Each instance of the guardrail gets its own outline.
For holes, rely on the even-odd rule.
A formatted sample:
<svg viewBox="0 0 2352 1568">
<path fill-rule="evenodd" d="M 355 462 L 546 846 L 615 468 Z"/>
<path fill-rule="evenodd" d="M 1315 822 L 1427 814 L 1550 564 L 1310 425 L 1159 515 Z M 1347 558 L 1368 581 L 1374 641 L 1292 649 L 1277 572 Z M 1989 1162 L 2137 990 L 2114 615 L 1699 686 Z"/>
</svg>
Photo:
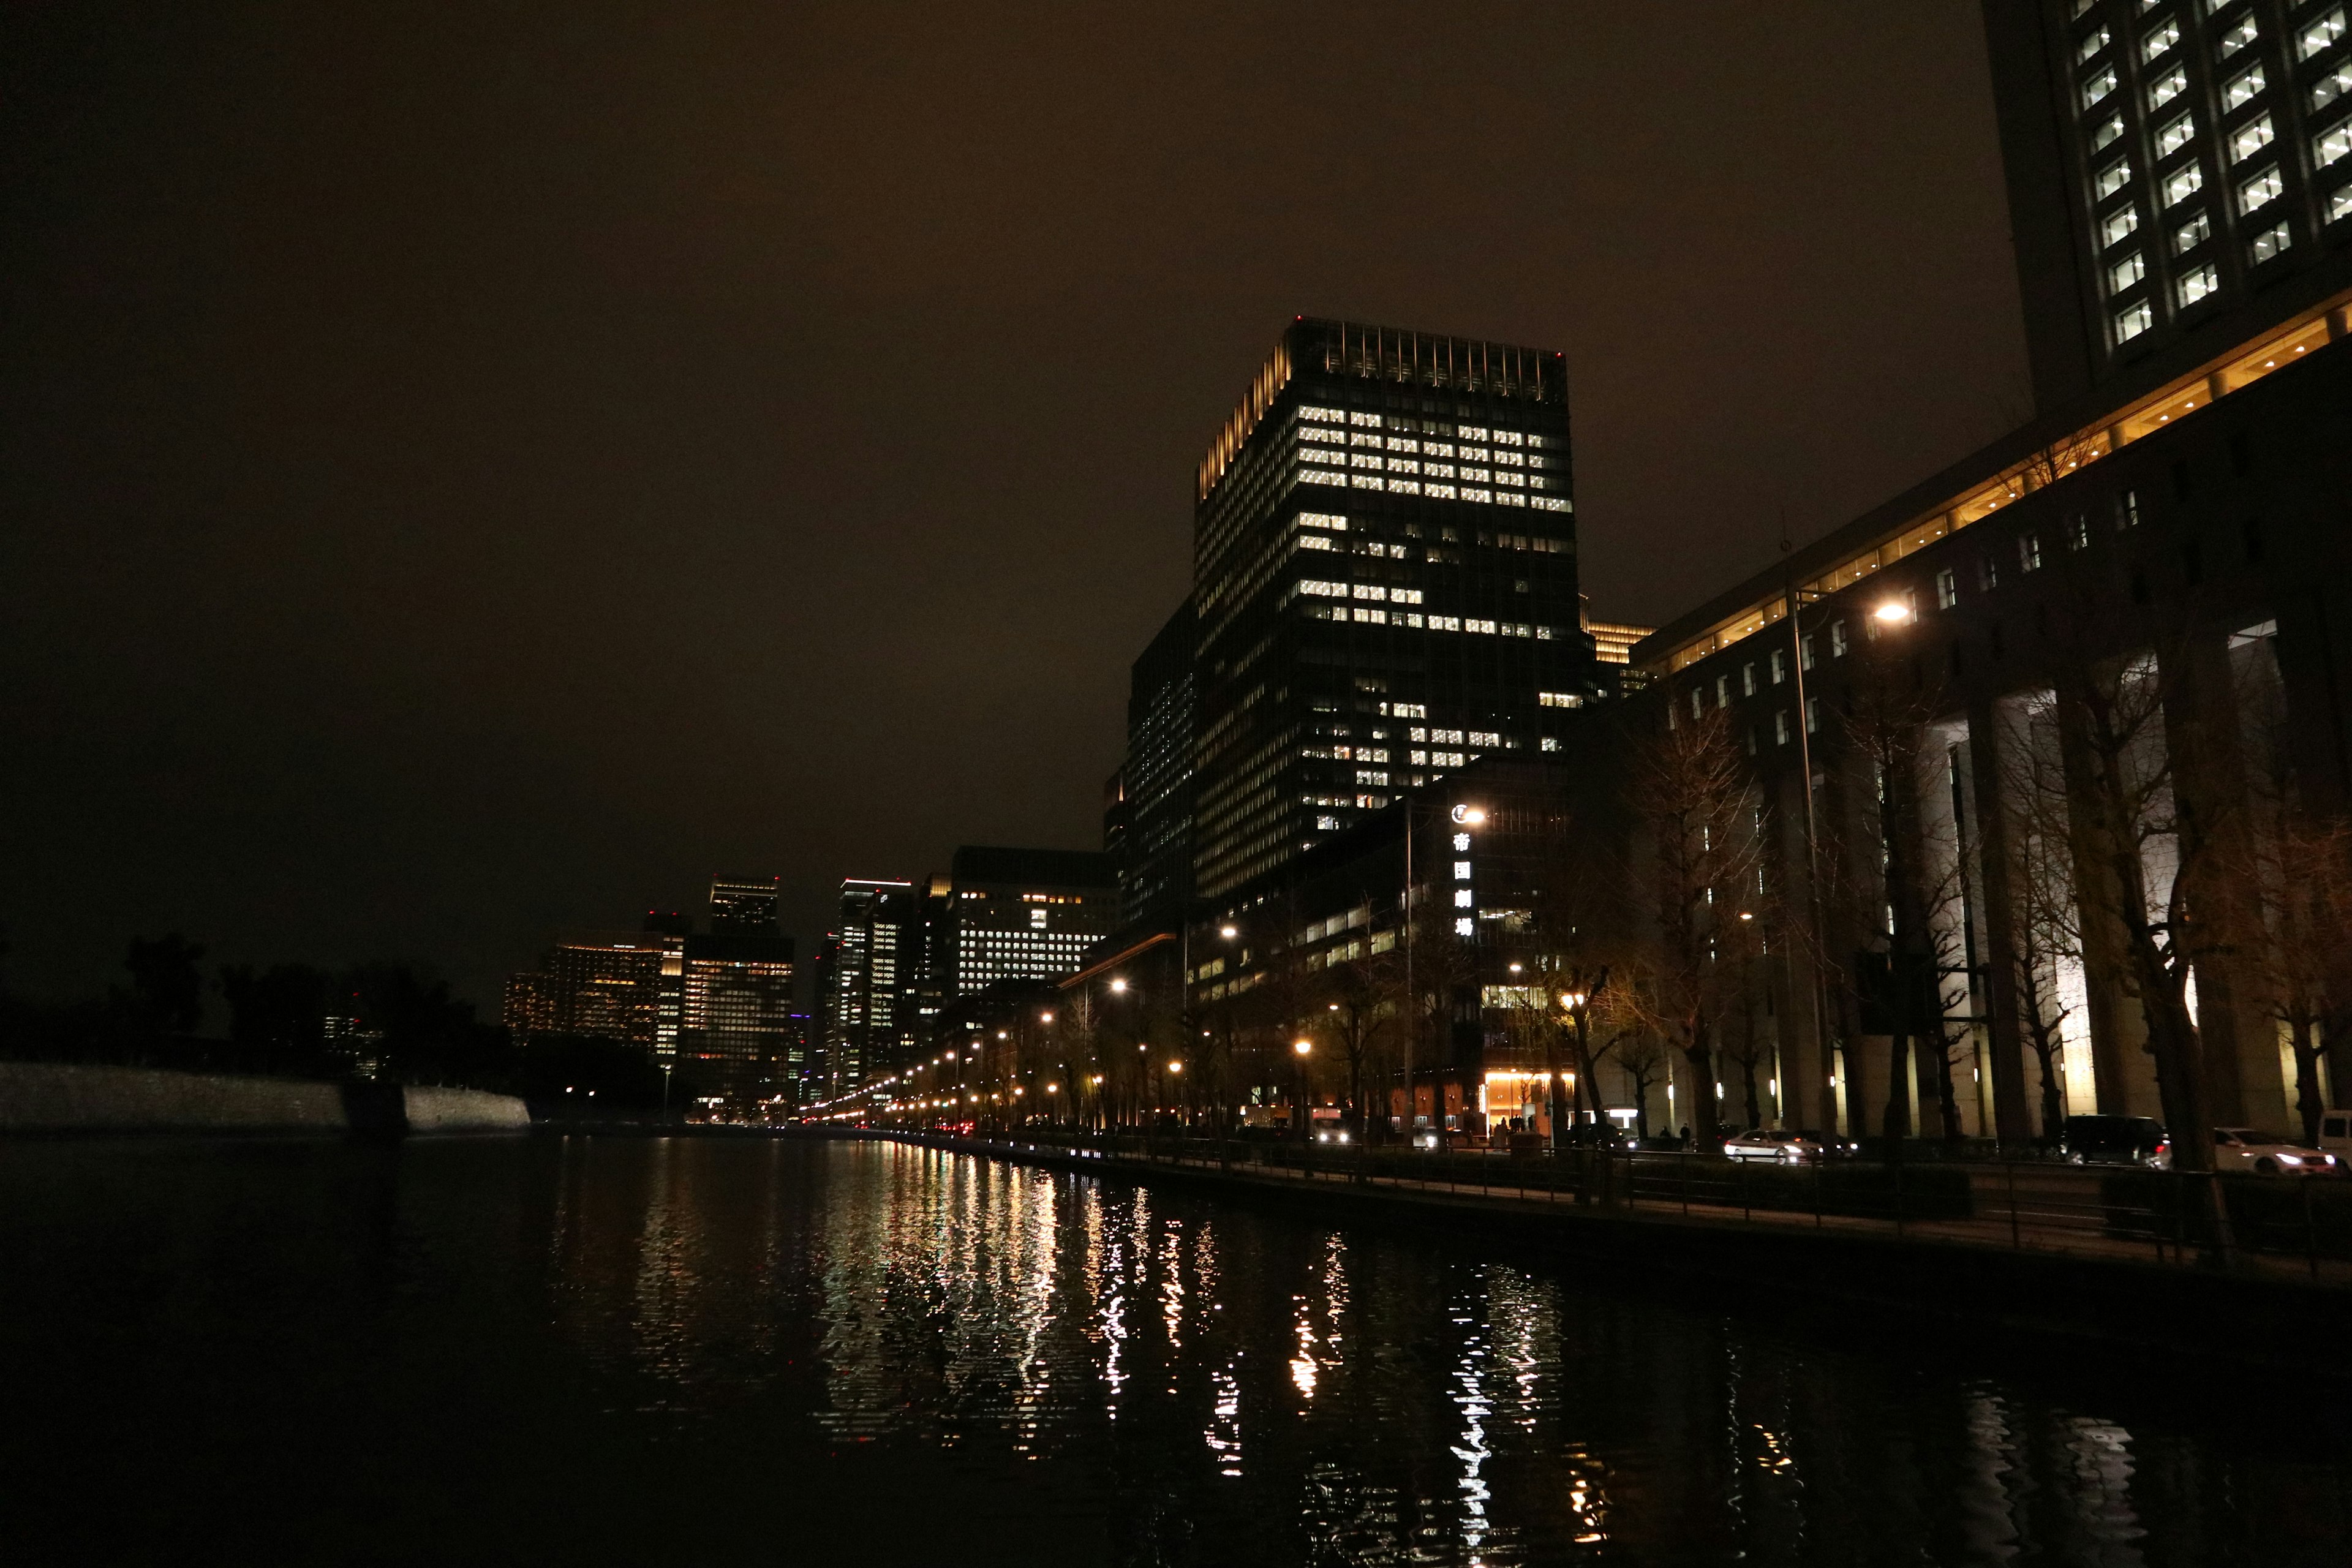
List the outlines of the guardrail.
<svg viewBox="0 0 2352 1568">
<path fill-rule="evenodd" d="M 1394 1188 L 1700 1223 L 1849 1230 L 1965 1244 L 2277 1275 L 2289 1270 L 2318 1282 L 2352 1287 L 2352 1178 L 2271 1177 L 2028 1162 L 1874 1162 L 1832 1158 L 1789 1164 L 1737 1160 L 1712 1153 L 1583 1149 L 1525 1152 L 1299 1143 L 1130 1133 L 959 1134 L 873 1127 L 866 1133 L 944 1149 L 1245 1174 L 1262 1179 Z"/>
</svg>

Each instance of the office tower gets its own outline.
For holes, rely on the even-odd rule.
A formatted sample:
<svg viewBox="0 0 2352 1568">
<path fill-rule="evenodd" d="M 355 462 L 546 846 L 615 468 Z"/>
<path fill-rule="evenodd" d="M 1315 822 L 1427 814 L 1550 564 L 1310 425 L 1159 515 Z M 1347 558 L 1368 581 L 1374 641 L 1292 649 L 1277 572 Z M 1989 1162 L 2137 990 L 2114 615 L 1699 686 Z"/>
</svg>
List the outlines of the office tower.
<svg viewBox="0 0 2352 1568">
<path fill-rule="evenodd" d="M 718 935 L 774 936 L 779 933 L 780 879 L 720 878 L 713 879 L 709 896 L 711 934 Z"/>
<path fill-rule="evenodd" d="M 1107 851 L 1114 855 L 1119 869 L 1121 921 L 1129 924 L 1178 921 L 1190 903 L 1193 880 L 1194 618 L 1190 598 L 1174 613 L 1131 668 L 1125 763 L 1115 779 L 1119 799 L 1107 814 Z M 1118 843 L 1110 842 L 1115 822 Z"/>
<path fill-rule="evenodd" d="M 923 886 L 918 931 L 915 935 L 916 955 L 902 990 L 908 1002 L 904 1022 L 897 1032 L 901 1046 L 910 1053 L 928 1047 L 939 1016 L 954 994 L 954 931 L 952 882 L 949 877 L 935 874 L 927 878 Z"/>
<path fill-rule="evenodd" d="M 2283 0 L 1986 0 L 1984 10 L 2037 403 L 2045 413 L 2072 408 L 2095 390 L 2159 384 L 2352 286 L 2352 64 L 2344 4 Z"/>
<path fill-rule="evenodd" d="M 539 970 L 515 975 L 507 986 L 504 1012 L 506 1024 L 519 1042 L 551 1035 L 605 1037 L 655 1048 L 657 1039 L 666 940 L 656 932 L 585 936 L 563 940 L 543 956 Z"/>
<path fill-rule="evenodd" d="M 693 933 L 694 920 L 681 911 L 647 910 L 641 926 L 649 937 L 660 937 L 665 952 L 657 997 L 655 1049 L 657 1061 L 666 1068 L 675 1068 L 682 1018 L 685 941 Z"/>
<path fill-rule="evenodd" d="M 840 926 L 829 938 L 821 998 L 826 1096 L 839 1095 L 862 1086 L 869 1077 L 887 1073 L 894 1059 L 912 1044 L 914 1025 L 904 988 L 914 979 L 920 963 L 921 909 L 915 884 L 905 880 L 845 879 L 841 887 Z"/>
<path fill-rule="evenodd" d="M 1430 784 L 1482 754 L 1558 751 L 1563 714 L 1596 693 L 1592 644 L 1580 628 L 1564 359 L 1555 352 L 1302 318 L 1285 332 L 1198 470 L 1195 551 L 1195 893 L 1214 900 L 1410 790 Z"/>
<path fill-rule="evenodd" d="M 743 1110 L 781 1091 L 795 1037 L 793 1015 L 793 946 L 777 927 L 777 882 L 719 878 L 710 887 L 710 933 L 685 936 L 679 955 L 679 1022 L 676 1059 L 692 1095 Z"/>
<path fill-rule="evenodd" d="M 1117 926 L 1119 898 L 1116 868 L 1108 856 L 1097 852 L 965 846 L 957 850 L 951 861 L 953 961 L 952 996 L 968 995 L 1004 980 L 1054 980 L 1076 972 L 1087 947 Z"/>
</svg>

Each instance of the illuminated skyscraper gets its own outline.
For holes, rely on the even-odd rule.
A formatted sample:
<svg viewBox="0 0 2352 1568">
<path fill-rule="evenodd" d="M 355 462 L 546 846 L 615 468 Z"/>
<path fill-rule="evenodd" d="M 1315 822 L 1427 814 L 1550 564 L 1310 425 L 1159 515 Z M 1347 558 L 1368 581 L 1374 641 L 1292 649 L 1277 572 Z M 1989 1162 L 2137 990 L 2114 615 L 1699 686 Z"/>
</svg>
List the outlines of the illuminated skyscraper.
<svg viewBox="0 0 2352 1568">
<path fill-rule="evenodd" d="M 1415 788 L 1486 754 L 1558 751 L 1566 713 L 1598 693 L 1591 639 L 1580 627 L 1565 363 L 1556 352 L 1303 318 L 1285 332 L 1198 470 L 1194 575 L 1196 729 L 1192 788 L 1197 894 L 1215 899 Z"/>
<path fill-rule="evenodd" d="M 839 1095 L 862 1086 L 871 1075 L 887 1072 L 903 1045 L 913 1038 L 913 1003 L 908 993 L 921 963 L 921 903 L 914 883 L 893 879 L 845 879 L 841 886 L 841 924 L 830 937 L 822 965 L 819 1005 L 824 1056 L 824 1094 Z"/>
</svg>

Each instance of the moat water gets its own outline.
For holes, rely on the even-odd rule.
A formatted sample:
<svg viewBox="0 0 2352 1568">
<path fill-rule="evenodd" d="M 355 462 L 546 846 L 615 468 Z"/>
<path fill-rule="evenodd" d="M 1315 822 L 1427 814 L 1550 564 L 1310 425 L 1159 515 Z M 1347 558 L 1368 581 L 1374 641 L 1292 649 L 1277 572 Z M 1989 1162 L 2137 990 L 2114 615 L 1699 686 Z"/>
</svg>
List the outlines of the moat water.
<svg viewBox="0 0 2352 1568">
<path fill-rule="evenodd" d="M 18 1142 L 0 1148 L 0 1562 L 1327 1564 L 1791 1563 L 2337 1564 L 2352 1561 L 2352 1439 L 2319 1389 L 1993 1342 L 1937 1321 L 1855 1321 L 1853 1308 L 1752 1313 L 1742 1303 L 1776 1300 L 1768 1277 L 1667 1293 L 1590 1276 L 1570 1254 L 1322 1223 L 1206 1196 L 1005 1166 L 891 1145 L 547 1135 L 374 1146 L 323 1142 Z"/>
</svg>

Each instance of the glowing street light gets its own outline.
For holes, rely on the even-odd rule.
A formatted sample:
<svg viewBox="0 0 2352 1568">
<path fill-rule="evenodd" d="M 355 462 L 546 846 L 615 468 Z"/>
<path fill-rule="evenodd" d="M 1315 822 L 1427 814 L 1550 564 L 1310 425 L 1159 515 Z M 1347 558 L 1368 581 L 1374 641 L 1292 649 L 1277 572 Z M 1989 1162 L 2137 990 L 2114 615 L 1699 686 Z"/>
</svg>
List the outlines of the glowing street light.
<svg viewBox="0 0 2352 1568">
<path fill-rule="evenodd" d="M 1914 612 L 1908 605 L 1900 601 L 1890 600 L 1879 605 L 1873 613 L 1877 620 L 1890 626 L 1906 623 L 1914 617 Z"/>
<path fill-rule="evenodd" d="M 1128 983 L 1122 976 L 1111 980 L 1109 987 L 1113 993 L 1124 993 L 1128 988 Z"/>
<path fill-rule="evenodd" d="M 1312 1043 L 1308 1038 L 1302 1037 L 1296 1040 L 1293 1047 L 1295 1053 L 1302 1058 L 1311 1054 Z"/>
<path fill-rule="evenodd" d="M 1230 923 L 1221 926 L 1219 933 L 1221 937 L 1229 940 L 1235 938 L 1238 934 L 1237 928 Z"/>
</svg>

